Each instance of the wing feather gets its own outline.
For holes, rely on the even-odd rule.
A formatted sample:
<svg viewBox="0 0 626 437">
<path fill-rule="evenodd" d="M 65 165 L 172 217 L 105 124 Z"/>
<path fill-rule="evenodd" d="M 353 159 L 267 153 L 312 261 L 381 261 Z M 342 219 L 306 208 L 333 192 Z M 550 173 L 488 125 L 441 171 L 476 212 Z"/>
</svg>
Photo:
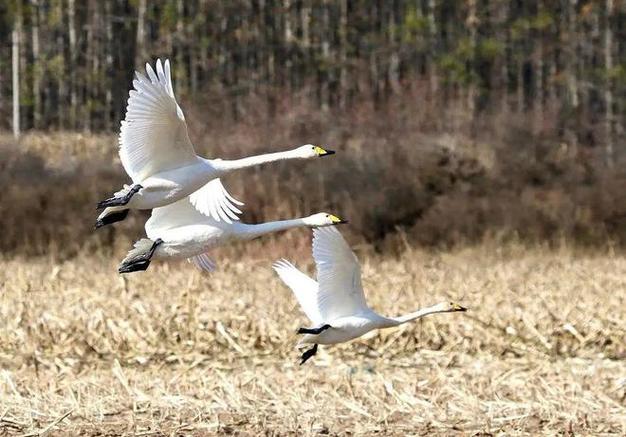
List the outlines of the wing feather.
<svg viewBox="0 0 626 437">
<path fill-rule="evenodd" d="M 217 178 L 212 180 L 195 192 L 189 196 L 190 202 L 203 214 L 212 218 L 218 222 L 222 220 L 230 224 L 234 220 L 240 220 L 237 215 L 243 212 L 234 205 L 245 205 L 233 197 L 227 192 L 220 179 Z"/>
<path fill-rule="evenodd" d="M 189 196 L 162 207 L 153 209 L 150 218 L 146 221 L 145 226 L 146 233 L 149 238 L 153 239 L 162 237 L 166 231 L 184 226 L 208 224 L 215 224 L 214 220 L 198 211 L 189 201 Z"/>
<path fill-rule="evenodd" d="M 208 272 L 212 272 L 216 269 L 217 263 L 206 253 L 204 253 L 199 255 L 188 258 L 188 262 L 192 263 L 199 269 Z"/>
<path fill-rule="evenodd" d="M 317 295 L 317 308 L 326 323 L 338 318 L 357 314 L 368 308 L 364 295 L 361 280 L 361 270 L 358 260 L 338 230 L 332 226 L 323 228 L 315 228 L 313 232 L 313 255 L 317 268 L 317 277 L 319 285 L 319 291 Z"/>
<path fill-rule="evenodd" d="M 281 259 L 273 264 L 273 268 L 282 280 L 293 292 L 303 311 L 314 325 L 320 325 L 324 322 L 318 310 L 316 298 L 318 291 L 318 286 L 317 282 L 299 270 L 287 260 Z"/>
<path fill-rule="evenodd" d="M 146 64 L 146 75 L 137 72 L 133 84 L 134 89 L 130 90 L 125 119 L 122 121 L 119 139 L 119 153 L 123 166 L 134 182 L 139 182 L 156 173 L 186 166 L 195 163 L 197 159 L 193 146 L 190 141 L 184 116 L 174 97 L 169 68 L 169 61 L 165 60 L 165 71 L 159 58 L 156 63 L 156 73 L 150 64 Z"/>
</svg>

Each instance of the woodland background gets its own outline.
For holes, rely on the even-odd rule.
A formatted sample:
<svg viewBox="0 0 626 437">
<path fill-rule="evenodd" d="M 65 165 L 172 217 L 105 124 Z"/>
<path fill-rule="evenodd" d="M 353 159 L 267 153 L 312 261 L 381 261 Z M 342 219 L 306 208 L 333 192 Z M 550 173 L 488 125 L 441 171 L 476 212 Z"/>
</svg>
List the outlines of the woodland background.
<svg viewBox="0 0 626 437">
<path fill-rule="evenodd" d="M 233 177 L 228 188 L 247 203 L 246 220 L 257 221 L 328 210 L 351 219 L 355 233 L 379 247 L 401 248 L 408 244 L 447 246 L 491 238 L 554 242 L 566 239 L 587 245 L 619 245 L 626 242 L 625 140 L 626 72 L 626 3 L 619 0 L 477 0 L 347 1 L 308 0 L 160 1 L 134 0 L 3 0 L 0 9 L 0 127 L 8 132 L 0 138 L 0 202 L 1 250 L 8 252 L 75 252 L 85 243 L 109 247 L 119 237 L 132 238 L 141 232 L 143 216 L 137 213 L 127 224 L 92 234 L 93 206 L 127 180 L 116 156 L 116 135 L 134 70 L 159 57 L 171 59 L 176 94 L 188 120 L 192 140 L 205 155 L 230 158 L 311 143 L 322 143 L 340 153 L 320 163 L 287 164 L 247 172 L 244 183 Z M 7 134 L 19 124 L 19 141 Z M 18 112 L 9 104 L 17 92 Z"/>
</svg>

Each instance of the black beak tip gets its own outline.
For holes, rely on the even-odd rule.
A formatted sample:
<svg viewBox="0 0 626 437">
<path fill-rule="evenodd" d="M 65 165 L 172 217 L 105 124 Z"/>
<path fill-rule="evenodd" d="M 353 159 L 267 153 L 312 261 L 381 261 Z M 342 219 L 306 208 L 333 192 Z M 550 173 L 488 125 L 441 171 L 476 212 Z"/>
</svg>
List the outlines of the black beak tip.
<svg viewBox="0 0 626 437">
<path fill-rule="evenodd" d="M 464 307 L 460 307 L 458 311 L 463 312 L 467 312 L 468 310 L 468 308 Z"/>
<path fill-rule="evenodd" d="M 337 224 L 347 224 L 350 222 L 347 220 L 342 220 L 344 219 L 340 220 Z"/>
<path fill-rule="evenodd" d="M 332 155 L 336 153 L 335 151 L 331 150 L 325 150 L 325 153 L 319 156 L 321 156 L 322 157 Z"/>
</svg>

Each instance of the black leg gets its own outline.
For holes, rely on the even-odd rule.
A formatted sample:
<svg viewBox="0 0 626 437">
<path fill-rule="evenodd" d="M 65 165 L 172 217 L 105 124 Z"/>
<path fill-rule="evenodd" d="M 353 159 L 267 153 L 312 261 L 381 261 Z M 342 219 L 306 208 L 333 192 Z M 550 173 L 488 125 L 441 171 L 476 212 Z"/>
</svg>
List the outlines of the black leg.
<svg viewBox="0 0 626 437">
<path fill-rule="evenodd" d="M 149 266 L 153 255 L 156 249 L 159 245 L 163 243 L 163 239 L 157 238 L 153 243 L 150 249 L 144 254 L 124 262 L 119 266 L 118 271 L 120 273 L 128 273 L 138 271 L 145 271 Z"/>
<path fill-rule="evenodd" d="M 137 192 L 143 188 L 140 184 L 134 184 L 123 197 L 113 197 L 105 200 L 98 203 L 97 209 L 102 209 L 107 207 L 116 206 L 121 206 L 126 205 Z"/>
<path fill-rule="evenodd" d="M 298 334 L 309 334 L 318 335 L 324 331 L 332 327 L 330 326 L 332 325 L 326 324 L 318 328 L 301 328 L 298 330 Z"/>
<path fill-rule="evenodd" d="M 149 267 L 150 263 L 150 259 L 141 259 L 143 260 L 138 260 L 128 263 L 124 263 L 118 267 L 118 273 L 129 273 L 139 271 L 145 271 Z"/>
<path fill-rule="evenodd" d="M 306 350 L 302 355 L 300 365 L 303 365 L 306 361 L 312 357 L 317 353 L 318 346 L 319 345 L 315 344 L 314 345 L 311 349 Z"/>
<path fill-rule="evenodd" d="M 155 251 L 159 245 L 163 243 L 163 240 L 159 238 L 157 238 L 154 242 L 150 250 L 148 255 L 148 259 L 149 259 L 153 256 Z"/>
<path fill-rule="evenodd" d="M 100 219 L 96 220 L 95 229 L 97 229 L 103 226 L 117 222 L 125 219 L 129 212 L 129 210 L 125 209 L 127 210 L 118 211 L 108 214 Z"/>
</svg>

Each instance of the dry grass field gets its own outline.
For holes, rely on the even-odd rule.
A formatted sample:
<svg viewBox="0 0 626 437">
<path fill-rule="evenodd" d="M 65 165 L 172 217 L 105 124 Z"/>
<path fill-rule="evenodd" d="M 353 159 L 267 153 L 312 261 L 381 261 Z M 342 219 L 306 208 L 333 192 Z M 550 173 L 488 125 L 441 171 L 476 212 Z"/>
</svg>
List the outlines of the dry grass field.
<svg viewBox="0 0 626 437">
<path fill-rule="evenodd" d="M 622 254 L 578 251 L 564 246 L 559 249 L 483 246 L 447 252 L 425 252 L 409 249 L 399 258 L 372 255 L 367 247 L 356 248 L 364 265 L 364 285 L 372 307 L 385 314 L 397 314 L 449 298 L 470 307 L 469 313 L 438 315 L 341 346 L 320 348 L 320 353 L 301 368 L 298 364 L 295 329 L 306 323 L 293 298 L 269 268 L 272 251 L 255 242 L 247 257 L 221 256 L 219 272 L 206 276 L 187 264 L 153 264 L 148 272 L 121 277 L 116 272 L 116 260 L 107 255 L 87 254 L 64 261 L 42 258 L 5 258 L 0 261 L 0 435 L 314 435 L 626 435 L 626 257 Z M 307 250 L 281 253 L 310 269 Z M 114 249 L 118 259 L 124 250 Z"/>
</svg>

